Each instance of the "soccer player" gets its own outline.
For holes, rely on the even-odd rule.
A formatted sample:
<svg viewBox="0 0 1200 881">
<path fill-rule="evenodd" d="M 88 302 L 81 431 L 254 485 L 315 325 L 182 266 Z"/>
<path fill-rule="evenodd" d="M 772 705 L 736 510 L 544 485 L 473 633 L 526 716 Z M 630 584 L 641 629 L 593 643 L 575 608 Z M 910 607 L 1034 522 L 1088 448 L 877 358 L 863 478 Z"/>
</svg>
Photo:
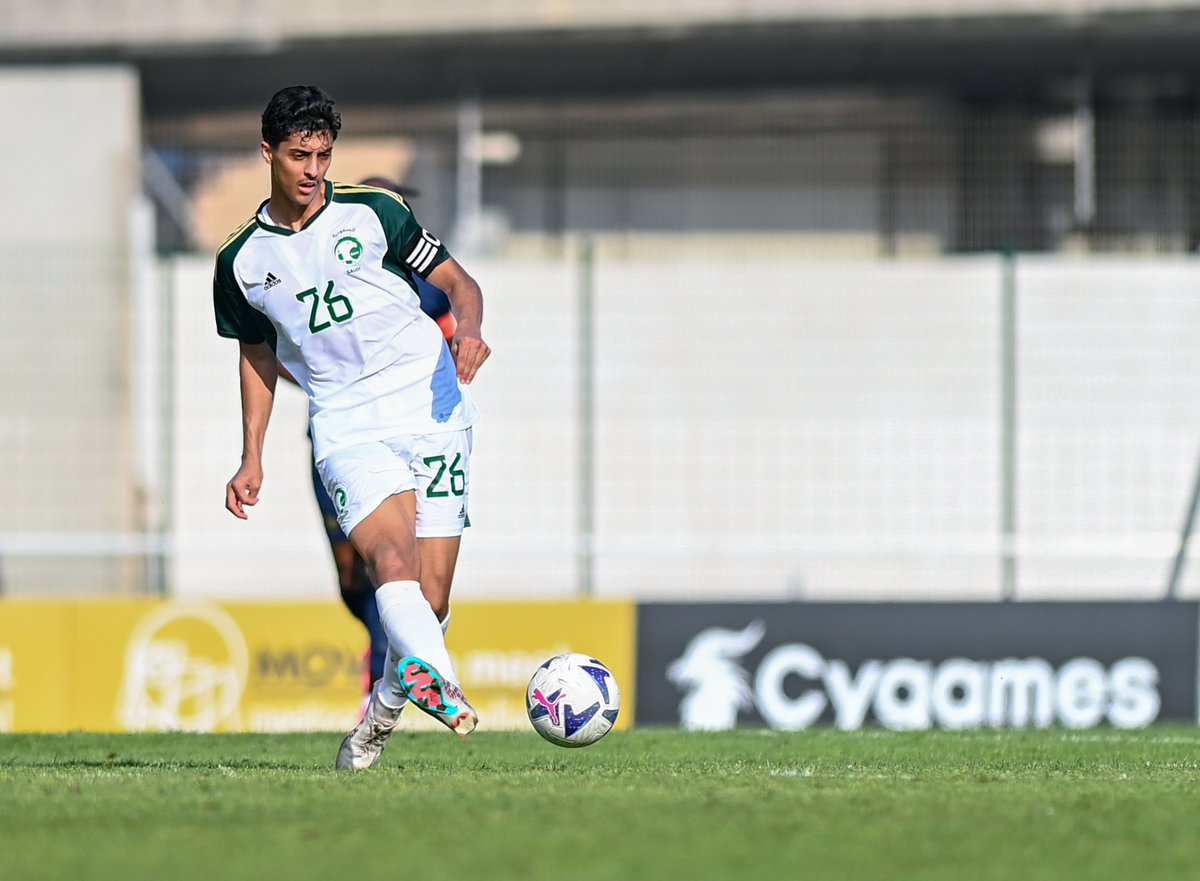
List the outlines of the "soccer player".
<svg viewBox="0 0 1200 881">
<path fill-rule="evenodd" d="M 314 456 L 311 472 L 314 494 L 325 528 L 336 570 L 340 596 L 345 606 L 367 631 L 369 643 L 365 666 L 365 700 L 369 701 L 374 682 L 384 675 L 388 646 L 388 640 L 380 622 L 374 587 L 367 573 L 366 565 L 338 524 L 336 506 L 323 485 Z M 437 323 L 448 343 L 452 343 L 457 324 L 446 294 L 416 274 L 412 279 L 416 286 L 421 309 Z M 360 181 L 361 185 L 385 189 L 404 197 L 413 197 L 418 193 L 385 177 L 373 176 Z M 291 383 L 297 382 L 281 364 L 280 375 Z"/>
<path fill-rule="evenodd" d="M 476 727 L 479 718 L 462 693 L 444 641 L 451 586 L 467 511 L 474 405 L 464 390 L 491 352 L 481 336 L 482 296 L 478 286 L 435 236 L 422 228 L 401 196 L 380 189 L 326 180 L 341 122 L 332 100 L 316 86 L 289 86 L 273 95 L 262 116 L 261 153 L 269 169 L 270 197 L 218 250 L 214 280 L 214 305 L 218 334 L 238 340 L 243 446 L 241 465 L 226 486 L 226 509 L 242 520 L 257 501 L 263 481 L 262 448 L 281 362 L 308 395 L 314 454 L 322 481 L 335 505 L 339 524 L 367 565 L 389 648 L 385 674 L 375 685 L 363 718 L 343 740 L 335 762 L 338 769 L 367 769 L 377 762 L 407 700 L 464 737 Z M 421 276 L 446 293 L 458 322 L 449 346 L 435 322 L 421 311 L 413 279 Z"/>
</svg>

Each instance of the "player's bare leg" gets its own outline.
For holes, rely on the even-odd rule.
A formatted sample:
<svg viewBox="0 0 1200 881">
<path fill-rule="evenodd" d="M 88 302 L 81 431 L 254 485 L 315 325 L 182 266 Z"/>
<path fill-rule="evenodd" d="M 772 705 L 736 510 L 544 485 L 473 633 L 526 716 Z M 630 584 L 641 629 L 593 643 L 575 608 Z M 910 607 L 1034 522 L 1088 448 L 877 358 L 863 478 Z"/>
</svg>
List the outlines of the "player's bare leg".
<svg viewBox="0 0 1200 881">
<path fill-rule="evenodd" d="M 449 590 L 457 555 L 458 539 L 417 539 L 415 535 L 415 492 L 407 491 L 390 496 L 352 531 L 351 539 L 366 562 L 373 579 L 378 586 L 376 593 L 382 622 L 392 648 L 401 656 L 417 656 L 430 663 L 453 682 L 457 679 L 446 648 L 440 622 L 448 614 Z"/>
<path fill-rule="evenodd" d="M 378 736 L 366 728 L 393 713 L 396 724 L 406 699 L 463 737 L 473 730 L 478 718 L 462 693 L 446 647 L 441 622 L 448 614 L 449 590 L 457 558 L 458 538 L 418 540 L 415 536 L 415 492 L 409 491 L 392 495 L 352 530 L 350 537 L 378 587 L 376 593 L 382 624 L 389 640 L 389 659 L 383 676 L 372 692 L 371 705 L 382 709 L 371 720 L 365 719 L 346 739 L 338 758 L 354 767 L 369 760 L 372 765 L 382 751 Z M 429 566 L 429 592 L 437 606 L 432 604 L 424 591 L 426 558 Z"/>
<path fill-rule="evenodd" d="M 414 531 L 415 513 L 412 503 L 413 492 L 388 498 L 350 533 L 351 542 L 362 556 L 373 579 L 388 599 L 411 597 L 413 593 L 429 608 L 419 590 L 420 564 Z M 335 766 L 340 770 L 362 770 L 372 767 L 379 759 L 393 730 L 399 722 L 401 711 L 407 699 L 394 668 L 374 684 L 362 719 L 341 743 Z M 400 640 L 389 631 L 389 643 Z M 437 626 L 431 608 L 427 614 Z"/>
<path fill-rule="evenodd" d="M 448 618 L 450 607 L 450 594 L 461 542 L 461 536 L 419 538 L 417 541 L 421 573 L 420 581 L 422 592 L 440 622 L 444 622 Z"/>
<path fill-rule="evenodd" d="M 412 702 L 462 736 L 466 736 L 478 724 L 478 718 L 463 694 L 455 679 L 452 667 L 443 676 L 418 655 L 399 659 L 398 666 L 402 686 Z M 448 626 L 450 591 L 457 560 L 461 536 L 421 538 L 417 540 L 421 567 L 421 589 L 439 621 L 443 637 Z"/>
</svg>

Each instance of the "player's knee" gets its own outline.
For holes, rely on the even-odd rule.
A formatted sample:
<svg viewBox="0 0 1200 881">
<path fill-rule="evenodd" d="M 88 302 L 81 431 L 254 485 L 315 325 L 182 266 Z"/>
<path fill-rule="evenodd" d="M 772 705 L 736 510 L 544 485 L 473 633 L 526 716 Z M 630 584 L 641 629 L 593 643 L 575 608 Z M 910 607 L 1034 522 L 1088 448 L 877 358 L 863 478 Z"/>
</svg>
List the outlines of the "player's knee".
<svg viewBox="0 0 1200 881">
<path fill-rule="evenodd" d="M 395 546 L 389 546 L 375 550 L 368 561 L 368 567 L 374 574 L 374 580 L 377 585 L 399 580 L 419 580 L 420 564 L 416 554 Z"/>
</svg>

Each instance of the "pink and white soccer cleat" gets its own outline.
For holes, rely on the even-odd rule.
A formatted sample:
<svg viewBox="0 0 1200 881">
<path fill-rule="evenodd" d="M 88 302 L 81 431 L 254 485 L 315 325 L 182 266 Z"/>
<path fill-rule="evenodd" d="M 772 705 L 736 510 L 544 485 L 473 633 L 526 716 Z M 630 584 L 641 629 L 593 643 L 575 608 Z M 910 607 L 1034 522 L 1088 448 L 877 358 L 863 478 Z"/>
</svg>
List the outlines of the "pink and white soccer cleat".
<svg viewBox="0 0 1200 881">
<path fill-rule="evenodd" d="M 478 723 L 478 715 L 468 702 L 457 684 L 442 677 L 434 667 L 417 657 L 409 656 L 400 660 L 398 667 L 400 683 L 405 696 L 416 706 L 445 725 L 461 737 L 465 737 L 475 729 Z"/>
</svg>

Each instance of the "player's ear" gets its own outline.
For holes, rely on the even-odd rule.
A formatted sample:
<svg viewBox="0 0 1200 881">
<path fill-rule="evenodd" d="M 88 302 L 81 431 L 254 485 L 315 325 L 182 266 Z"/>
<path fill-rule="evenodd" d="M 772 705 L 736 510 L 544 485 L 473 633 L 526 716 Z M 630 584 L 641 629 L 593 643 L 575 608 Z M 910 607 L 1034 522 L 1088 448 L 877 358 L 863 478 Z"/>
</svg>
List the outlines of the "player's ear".
<svg viewBox="0 0 1200 881">
<path fill-rule="evenodd" d="M 270 145 L 266 141 L 262 141 L 260 144 L 261 153 L 265 162 L 269 165 L 273 163 L 273 151 Z"/>
</svg>

